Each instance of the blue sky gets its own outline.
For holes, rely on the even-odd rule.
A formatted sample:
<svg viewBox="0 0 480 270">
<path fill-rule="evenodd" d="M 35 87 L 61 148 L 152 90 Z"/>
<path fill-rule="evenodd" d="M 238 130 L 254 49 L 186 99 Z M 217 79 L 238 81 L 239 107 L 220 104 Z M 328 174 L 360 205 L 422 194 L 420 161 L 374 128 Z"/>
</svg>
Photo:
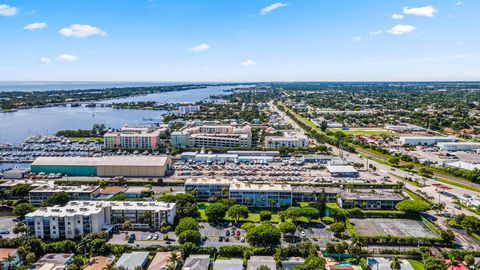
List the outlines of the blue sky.
<svg viewBox="0 0 480 270">
<path fill-rule="evenodd" d="M 383 0 L 285 0 L 279 1 L 249 0 L 11 0 L 0 0 L 0 80 L 9 81 L 23 80 L 100 81 L 332 81 L 433 80 L 480 80 L 480 20 L 478 16 L 480 1 L 473 0 L 409 1 Z"/>
</svg>

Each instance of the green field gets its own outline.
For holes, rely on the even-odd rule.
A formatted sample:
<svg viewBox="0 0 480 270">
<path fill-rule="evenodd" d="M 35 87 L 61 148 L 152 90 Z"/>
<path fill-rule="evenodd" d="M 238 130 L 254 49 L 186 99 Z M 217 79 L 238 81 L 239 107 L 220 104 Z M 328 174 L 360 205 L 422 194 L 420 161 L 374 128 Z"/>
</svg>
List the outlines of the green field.
<svg viewBox="0 0 480 270">
<path fill-rule="evenodd" d="M 385 134 L 387 133 L 387 131 L 383 129 L 375 128 L 353 128 L 348 130 L 344 130 L 337 128 L 332 128 L 331 131 L 340 131 L 346 134 L 347 135 L 372 135 L 370 136 Z"/>
<path fill-rule="evenodd" d="M 425 270 L 424 265 L 421 261 L 412 259 L 408 259 L 408 261 L 415 270 Z"/>
</svg>

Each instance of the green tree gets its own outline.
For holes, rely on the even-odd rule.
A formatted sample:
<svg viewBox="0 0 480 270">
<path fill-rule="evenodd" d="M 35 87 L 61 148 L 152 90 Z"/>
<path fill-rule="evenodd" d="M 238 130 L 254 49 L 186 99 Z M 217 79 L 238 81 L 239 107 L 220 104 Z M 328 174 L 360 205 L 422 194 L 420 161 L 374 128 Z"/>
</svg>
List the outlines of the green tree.
<svg viewBox="0 0 480 270">
<path fill-rule="evenodd" d="M 391 270 L 401 270 L 401 264 L 400 260 L 398 256 L 395 256 L 390 259 L 390 266 Z"/>
<path fill-rule="evenodd" d="M 315 208 L 311 207 L 305 207 L 301 208 L 301 215 L 306 218 L 307 218 L 308 222 L 311 223 L 311 220 L 316 219 L 318 219 L 320 216 L 319 210 Z"/>
<path fill-rule="evenodd" d="M 185 231 L 184 231 L 178 235 L 178 239 L 181 244 L 188 242 L 195 243 L 195 244 L 200 242 L 201 240 L 201 235 L 199 231 L 197 230 L 187 230 Z"/>
<path fill-rule="evenodd" d="M 273 246 L 277 246 L 280 242 L 281 234 L 280 230 L 276 227 L 269 223 L 263 223 L 258 226 L 254 227 L 249 230 L 247 235 L 247 239 L 250 244 L 254 246 L 266 247 Z"/>
<path fill-rule="evenodd" d="M 432 256 L 428 256 L 424 261 L 424 264 L 425 270 L 445 270 L 446 268 L 445 264 L 440 260 Z"/>
<path fill-rule="evenodd" d="M 181 233 L 185 231 L 190 230 L 198 231 L 199 229 L 196 219 L 190 217 L 181 218 L 178 224 L 175 229 L 175 232 L 177 236 L 181 234 Z"/>
<path fill-rule="evenodd" d="M 264 210 L 260 212 L 260 219 L 262 222 L 265 221 L 270 221 L 272 217 L 272 213 L 270 211 Z"/>
<path fill-rule="evenodd" d="M 69 195 L 65 192 L 59 192 L 53 194 L 48 197 L 43 201 L 42 206 L 46 207 L 49 206 L 57 205 L 64 206 L 69 200 Z"/>
<path fill-rule="evenodd" d="M 305 260 L 304 270 L 322 270 L 326 269 L 325 266 L 326 263 L 324 258 L 321 258 L 317 256 L 312 254 L 313 255 L 309 255 Z"/>
<path fill-rule="evenodd" d="M 329 228 L 329 230 L 333 232 L 333 233 L 337 235 L 342 233 L 346 230 L 345 225 L 343 222 L 336 222 L 332 224 L 331 224 Z"/>
<path fill-rule="evenodd" d="M 261 265 L 261 266 L 256 269 L 258 270 L 271 270 L 268 266 L 264 265 Z"/>
<path fill-rule="evenodd" d="M 292 222 L 296 223 L 296 222 L 302 215 L 302 211 L 300 207 L 290 207 L 285 211 L 285 215 L 286 217 L 291 219 L 292 221 Z"/>
<path fill-rule="evenodd" d="M 475 259 L 473 255 L 469 254 L 465 255 L 464 259 L 464 263 L 469 267 L 473 266 L 475 262 Z"/>
<path fill-rule="evenodd" d="M 229 217 L 234 219 L 237 224 L 241 218 L 248 218 L 249 212 L 248 208 L 246 206 L 238 204 L 235 204 L 228 209 L 227 213 Z"/>
<path fill-rule="evenodd" d="M 426 202 L 414 200 L 405 200 L 398 203 L 397 202 L 396 208 L 397 210 L 406 212 L 411 213 L 417 213 L 424 212 L 430 209 L 430 204 L 429 206 Z"/>
<path fill-rule="evenodd" d="M 216 224 L 217 223 L 225 218 L 225 215 L 227 211 L 227 207 L 224 204 L 220 203 L 212 203 L 214 204 L 210 204 L 205 211 L 205 213 L 208 219 L 208 221 Z"/>
<path fill-rule="evenodd" d="M 27 232 L 27 228 L 25 224 L 21 222 L 18 223 L 17 222 L 12 230 L 13 233 L 18 235 L 19 234 L 25 233 Z"/>
<path fill-rule="evenodd" d="M 279 228 L 281 232 L 285 235 L 292 235 L 296 232 L 297 228 L 297 226 L 293 223 L 289 221 L 287 221 L 279 224 Z"/>
<path fill-rule="evenodd" d="M 17 198 L 21 197 L 25 197 L 29 195 L 29 191 L 33 188 L 30 185 L 26 184 L 17 184 L 10 189 L 11 193 L 12 196 Z"/>
<path fill-rule="evenodd" d="M 351 254 L 357 258 L 357 262 L 362 251 L 362 249 L 365 244 L 365 240 L 361 237 L 360 236 L 356 236 L 351 240 L 353 241 L 349 244 L 348 249 Z"/>
<path fill-rule="evenodd" d="M 131 229 L 131 222 L 128 220 L 126 220 L 122 225 L 122 229 L 125 231 L 127 231 Z"/>
<path fill-rule="evenodd" d="M 396 157 L 393 157 L 389 159 L 388 162 L 390 164 L 394 166 L 398 166 L 400 162 L 400 158 Z"/>
<path fill-rule="evenodd" d="M 29 203 L 23 203 L 16 205 L 13 210 L 12 213 L 17 216 L 23 217 L 27 214 L 31 212 L 35 211 L 35 207 L 33 206 Z"/>
</svg>

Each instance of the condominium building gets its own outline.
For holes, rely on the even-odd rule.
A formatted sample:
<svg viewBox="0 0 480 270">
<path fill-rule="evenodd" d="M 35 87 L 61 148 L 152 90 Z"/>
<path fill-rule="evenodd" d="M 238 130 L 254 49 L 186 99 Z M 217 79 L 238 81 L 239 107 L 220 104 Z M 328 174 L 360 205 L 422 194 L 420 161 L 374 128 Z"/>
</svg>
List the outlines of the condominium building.
<svg viewBox="0 0 480 270">
<path fill-rule="evenodd" d="M 49 185 L 44 185 L 36 187 L 29 192 L 29 199 L 31 204 L 36 205 L 41 205 L 45 199 L 56 193 L 63 192 L 68 193 L 70 200 L 92 200 L 100 194 L 100 186 L 88 186 L 84 185 L 78 186 L 71 186 Z"/>
<path fill-rule="evenodd" d="M 308 138 L 306 135 L 299 133 L 285 133 L 284 136 L 266 136 L 265 139 L 265 148 L 271 149 L 275 148 L 286 147 L 295 147 L 293 148 L 302 147 L 307 147 L 308 145 Z"/>
<path fill-rule="evenodd" d="M 185 183 L 185 192 L 194 194 L 199 201 L 205 201 L 212 197 L 221 197 L 228 196 L 230 186 L 232 183 L 232 181 L 227 179 L 203 178 L 196 178 L 194 179 L 188 179 Z"/>
<path fill-rule="evenodd" d="M 436 145 L 437 143 L 446 142 L 454 142 L 458 141 L 458 139 L 454 137 L 432 136 L 434 137 L 423 136 L 421 137 L 400 137 L 398 142 L 402 145 L 406 145 L 415 146 L 423 145 L 427 146 Z"/>
<path fill-rule="evenodd" d="M 107 201 L 72 201 L 64 206 L 56 206 L 39 209 L 26 215 L 26 221 L 29 233 L 42 238 L 56 239 L 61 238 L 71 239 L 83 236 L 88 233 L 99 232 L 108 228 L 112 225 L 116 225 L 123 224 L 123 220 L 129 220 L 132 225 L 132 229 L 150 229 L 159 230 L 160 226 L 163 221 L 173 225 L 176 212 L 176 203 L 152 202 Z"/>
<path fill-rule="evenodd" d="M 287 184 L 255 184 L 240 182 L 235 182 L 230 185 L 229 195 L 231 199 L 235 199 L 239 204 L 243 204 L 248 206 L 261 207 L 267 207 L 292 206 L 292 189 L 291 185 Z"/>
<path fill-rule="evenodd" d="M 325 191 L 325 197 L 327 202 L 336 202 L 338 195 L 345 191 L 340 188 L 334 187 L 324 187 L 302 186 L 292 186 L 292 202 L 314 202 L 319 200 L 322 192 Z"/>
<path fill-rule="evenodd" d="M 200 126 L 190 127 L 180 131 L 172 132 L 170 140 L 172 145 L 181 148 L 198 148 L 202 147 L 209 148 L 247 147 L 251 147 L 252 143 L 252 138 L 251 127 L 248 125 L 241 127 L 230 125 L 204 125 Z"/>
<path fill-rule="evenodd" d="M 339 195 L 337 201 L 338 205 L 343 208 L 360 208 L 368 210 L 377 210 L 381 209 L 390 210 L 395 209 L 396 204 L 401 201 L 405 199 L 401 194 L 390 191 L 381 190 L 373 192 L 364 191 L 360 192 L 344 192 Z"/>
<path fill-rule="evenodd" d="M 200 111 L 201 108 L 200 105 L 181 105 L 183 106 L 179 106 L 178 109 L 181 113 L 186 114 Z"/>
<path fill-rule="evenodd" d="M 158 149 L 162 145 L 161 142 L 160 137 L 167 132 L 168 128 L 165 126 L 161 127 L 155 126 L 131 126 L 125 125 L 120 131 L 114 132 L 107 132 L 104 136 L 104 147 L 108 149 Z"/>
</svg>

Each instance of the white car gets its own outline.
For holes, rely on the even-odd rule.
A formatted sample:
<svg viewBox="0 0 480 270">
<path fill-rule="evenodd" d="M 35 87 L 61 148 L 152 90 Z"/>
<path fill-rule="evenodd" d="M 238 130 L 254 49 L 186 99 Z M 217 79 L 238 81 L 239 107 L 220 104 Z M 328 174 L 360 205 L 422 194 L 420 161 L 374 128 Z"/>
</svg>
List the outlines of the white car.
<svg viewBox="0 0 480 270">
<path fill-rule="evenodd" d="M 157 234 L 156 234 L 153 236 L 153 240 L 158 240 L 159 239 L 159 235 Z"/>
<path fill-rule="evenodd" d="M 153 236 L 150 234 L 149 234 L 146 239 L 147 240 L 151 240 Z"/>
<path fill-rule="evenodd" d="M 302 237 L 306 237 L 306 235 L 305 231 L 302 231 L 301 234 Z"/>
</svg>

